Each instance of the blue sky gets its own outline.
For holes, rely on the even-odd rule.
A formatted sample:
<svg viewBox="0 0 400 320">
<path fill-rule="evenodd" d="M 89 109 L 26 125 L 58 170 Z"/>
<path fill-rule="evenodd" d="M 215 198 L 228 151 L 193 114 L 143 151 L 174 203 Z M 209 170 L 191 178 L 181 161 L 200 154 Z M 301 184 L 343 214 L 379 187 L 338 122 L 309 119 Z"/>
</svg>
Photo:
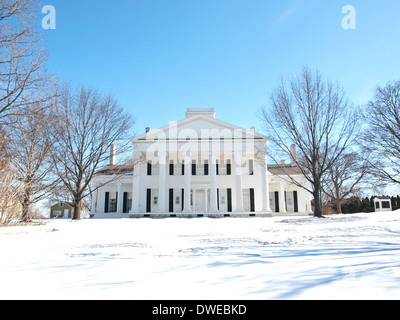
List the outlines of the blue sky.
<svg viewBox="0 0 400 320">
<path fill-rule="evenodd" d="M 277 84 L 281 75 L 297 74 L 304 65 L 319 69 L 326 78 L 341 82 L 350 100 L 357 104 L 364 104 L 371 98 L 376 85 L 400 79 L 400 0 L 283 0 L 279 1 L 261 0 L 50 0 L 42 4 L 51 4 L 56 8 L 57 30 L 44 30 L 49 54 L 48 69 L 58 74 L 61 79 L 78 85 L 82 83 L 91 85 L 105 92 L 112 92 L 119 100 L 136 118 L 135 132 L 141 134 L 146 126 L 154 128 L 168 124 L 170 120 L 181 120 L 187 107 L 214 107 L 219 119 L 246 128 L 254 125 L 258 131 L 262 132 L 261 124 L 257 117 L 258 109 L 268 104 L 271 91 Z M 354 6 L 357 14 L 356 30 L 343 30 L 342 25 L 342 8 L 345 4 Z"/>
</svg>

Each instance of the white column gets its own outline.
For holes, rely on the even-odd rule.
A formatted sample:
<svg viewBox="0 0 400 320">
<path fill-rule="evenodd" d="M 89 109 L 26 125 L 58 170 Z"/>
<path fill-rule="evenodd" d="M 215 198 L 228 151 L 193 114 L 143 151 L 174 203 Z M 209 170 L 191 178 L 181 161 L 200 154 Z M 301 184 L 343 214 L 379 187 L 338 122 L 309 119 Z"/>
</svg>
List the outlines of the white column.
<svg viewBox="0 0 400 320">
<path fill-rule="evenodd" d="M 132 205 L 130 213 L 140 213 L 139 204 L 140 181 L 140 177 L 141 167 L 146 165 L 147 161 L 144 161 L 144 164 L 139 164 L 135 166 L 133 174 L 132 183 Z"/>
<path fill-rule="evenodd" d="M 196 204 L 196 189 L 192 189 L 192 199 L 193 205 L 192 212 L 196 212 L 197 211 Z"/>
<path fill-rule="evenodd" d="M 118 194 L 117 199 L 117 213 L 122 213 L 123 203 L 123 198 L 122 187 L 122 183 L 118 183 L 117 185 L 118 189 L 117 189 Z"/>
<path fill-rule="evenodd" d="M 208 212 L 208 189 L 206 188 L 204 189 L 205 195 L 205 212 Z"/>
<path fill-rule="evenodd" d="M 159 150 L 159 156 L 158 154 L 159 162 L 159 183 L 158 208 L 158 212 L 163 213 L 167 212 L 166 211 L 166 153 L 164 152 L 160 152 Z"/>
<path fill-rule="evenodd" d="M 239 212 L 243 212 L 244 210 L 243 205 L 243 201 L 242 180 L 242 156 L 241 152 L 235 152 L 234 155 L 235 161 L 235 165 L 236 185 L 236 211 Z"/>
<path fill-rule="evenodd" d="M 211 152 L 210 163 L 210 213 L 214 213 L 218 212 L 218 208 L 217 201 L 218 201 L 217 196 L 217 184 L 216 163 L 216 156 L 215 152 Z"/>
<path fill-rule="evenodd" d="M 191 191 L 190 193 L 191 187 L 191 156 L 189 151 L 185 153 L 184 174 L 184 206 L 183 213 L 190 213 L 192 212 L 190 202 Z"/>
<path fill-rule="evenodd" d="M 262 202 L 263 200 L 262 212 L 271 212 L 269 200 L 269 195 L 268 176 L 267 155 L 262 155 L 261 163 L 261 167 L 262 187 Z"/>
<path fill-rule="evenodd" d="M 284 184 L 282 181 L 280 184 L 280 195 L 279 200 L 280 198 L 279 204 L 280 212 L 282 213 L 286 213 L 285 195 L 284 192 Z"/>
</svg>

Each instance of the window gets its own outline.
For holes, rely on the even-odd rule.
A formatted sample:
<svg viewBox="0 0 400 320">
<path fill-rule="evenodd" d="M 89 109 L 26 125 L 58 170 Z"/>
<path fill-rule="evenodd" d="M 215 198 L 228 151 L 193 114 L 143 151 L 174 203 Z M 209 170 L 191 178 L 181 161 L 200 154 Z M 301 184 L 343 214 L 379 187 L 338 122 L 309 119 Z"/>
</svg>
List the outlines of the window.
<svg viewBox="0 0 400 320">
<path fill-rule="evenodd" d="M 390 202 L 388 201 L 382 201 L 382 209 L 390 209 Z"/>
<path fill-rule="evenodd" d="M 252 188 L 248 189 L 243 189 L 243 207 L 246 212 L 254 212 L 255 210 L 255 200 L 254 189 Z"/>
<path fill-rule="evenodd" d="M 380 204 L 381 203 L 377 202 L 375 204 L 376 209 L 380 209 Z"/>
<path fill-rule="evenodd" d="M 217 160 L 217 167 L 216 172 L 217 170 L 217 175 L 231 175 L 231 160 L 226 160 L 220 159 L 222 160 Z"/>
<path fill-rule="evenodd" d="M 227 171 L 226 170 L 226 163 L 222 160 L 220 161 L 219 162 L 219 175 L 226 175 Z"/>
<path fill-rule="evenodd" d="M 117 192 L 109 192 L 109 208 L 108 212 L 112 213 L 117 212 Z"/>
<path fill-rule="evenodd" d="M 251 158 L 249 161 L 249 175 L 254 175 L 254 162 Z"/>
<path fill-rule="evenodd" d="M 245 212 L 250 212 L 250 189 L 244 189 L 242 190 L 243 194 L 242 196 L 243 198 L 243 207 Z"/>
</svg>

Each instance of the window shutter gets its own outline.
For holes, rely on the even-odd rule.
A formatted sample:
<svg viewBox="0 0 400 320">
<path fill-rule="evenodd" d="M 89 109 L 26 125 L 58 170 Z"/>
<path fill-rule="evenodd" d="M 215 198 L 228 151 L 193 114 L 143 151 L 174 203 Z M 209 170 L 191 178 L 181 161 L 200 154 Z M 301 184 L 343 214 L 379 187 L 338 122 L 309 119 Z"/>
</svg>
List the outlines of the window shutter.
<svg viewBox="0 0 400 320">
<path fill-rule="evenodd" d="M 169 212 L 174 212 L 174 189 L 169 189 Z"/>
<path fill-rule="evenodd" d="M 226 169 L 227 175 L 231 175 L 231 160 L 227 160 Z"/>
<path fill-rule="evenodd" d="M 109 212 L 109 192 L 105 192 L 105 203 L 104 212 L 107 213 Z"/>
<path fill-rule="evenodd" d="M 146 204 L 146 212 L 149 213 L 151 212 L 151 189 L 147 189 Z"/>
<path fill-rule="evenodd" d="M 228 188 L 227 191 L 227 196 L 228 208 L 228 212 L 232 212 L 232 195 L 231 188 Z"/>
<path fill-rule="evenodd" d="M 255 201 L 254 192 L 254 188 L 250 188 L 250 210 L 251 212 L 255 212 Z"/>
</svg>

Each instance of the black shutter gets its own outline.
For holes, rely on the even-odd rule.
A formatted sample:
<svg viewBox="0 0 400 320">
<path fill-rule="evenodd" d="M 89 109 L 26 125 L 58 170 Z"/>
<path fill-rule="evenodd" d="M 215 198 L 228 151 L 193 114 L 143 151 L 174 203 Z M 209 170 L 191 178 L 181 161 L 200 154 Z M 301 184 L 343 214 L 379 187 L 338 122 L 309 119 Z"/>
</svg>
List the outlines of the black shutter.
<svg viewBox="0 0 400 320">
<path fill-rule="evenodd" d="M 123 195 L 123 213 L 128 213 L 127 207 L 128 199 L 128 192 L 124 192 Z"/>
<path fill-rule="evenodd" d="M 204 163 L 204 175 L 209 175 L 209 166 L 208 161 Z"/>
<path fill-rule="evenodd" d="M 216 175 L 219 175 L 219 164 L 217 159 L 215 166 L 216 164 Z M 211 165 L 213 165 L 212 163 Z"/>
<path fill-rule="evenodd" d="M 146 202 L 146 212 L 149 213 L 151 212 L 151 189 L 147 189 Z"/>
<path fill-rule="evenodd" d="M 228 160 L 227 161 L 226 167 L 227 175 L 231 175 L 231 162 L 232 161 Z"/>
<path fill-rule="evenodd" d="M 182 189 L 181 196 L 182 194 L 181 199 L 181 206 L 183 212 L 184 209 L 184 189 Z"/>
<path fill-rule="evenodd" d="M 185 173 L 185 166 L 183 161 L 182 166 L 182 175 L 186 174 Z"/>
<path fill-rule="evenodd" d="M 231 188 L 228 188 L 227 191 L 227 198 L 228 208 L 228 212 L 232 212 L 232 195 Z"/>
<path fill-rule="evenodd" d="M 169 212 L 174 212 L 174 189 L 169 189 Z"/>
<path fill-rule="evenodd" d="M 276 213 L 280 212 L 279 203 L 279 192 L 276 191 L 275 194 L 275 212 L 278 212 Z"/>
<path fill-rule="evenodd" d="M 298 196 L 297 191 L 293 191 L 294 201 L 294 212 L 299 212 L 298 209 Z"/>
<path fill-rule="evenodd" d="M 174 175 L 174 164 L 172 160 L 169 165 L 169 175 L 172 175 L 170 176 Z"/>
<path fill-rule="evenodd" d="M 196 163 L 194 160 L 192 163 L 192 175 L 196 175 Z"/>
<path fill-rule="evenodd" d="M 255 204 L 254 189 L 252 188 L 250 188 L 250 210 L 251 212 L 255 212 Z"/>
<path fill-rule="evenodd" d="M 105 203 L 104 212 L 107 213 L 109 212 L 109 192 L 105 192 Z"/>
<path fill-rule="evenodd" d="M 219 211 L 219 188 L 217 188 L 217 208 Z"/>
<path fill-rule="evenodd" d="M 150 176 L 152 175 L 152 164 L 149 160 L 149 162 L 147 162 L 147 175 Z"/>
</svg>

